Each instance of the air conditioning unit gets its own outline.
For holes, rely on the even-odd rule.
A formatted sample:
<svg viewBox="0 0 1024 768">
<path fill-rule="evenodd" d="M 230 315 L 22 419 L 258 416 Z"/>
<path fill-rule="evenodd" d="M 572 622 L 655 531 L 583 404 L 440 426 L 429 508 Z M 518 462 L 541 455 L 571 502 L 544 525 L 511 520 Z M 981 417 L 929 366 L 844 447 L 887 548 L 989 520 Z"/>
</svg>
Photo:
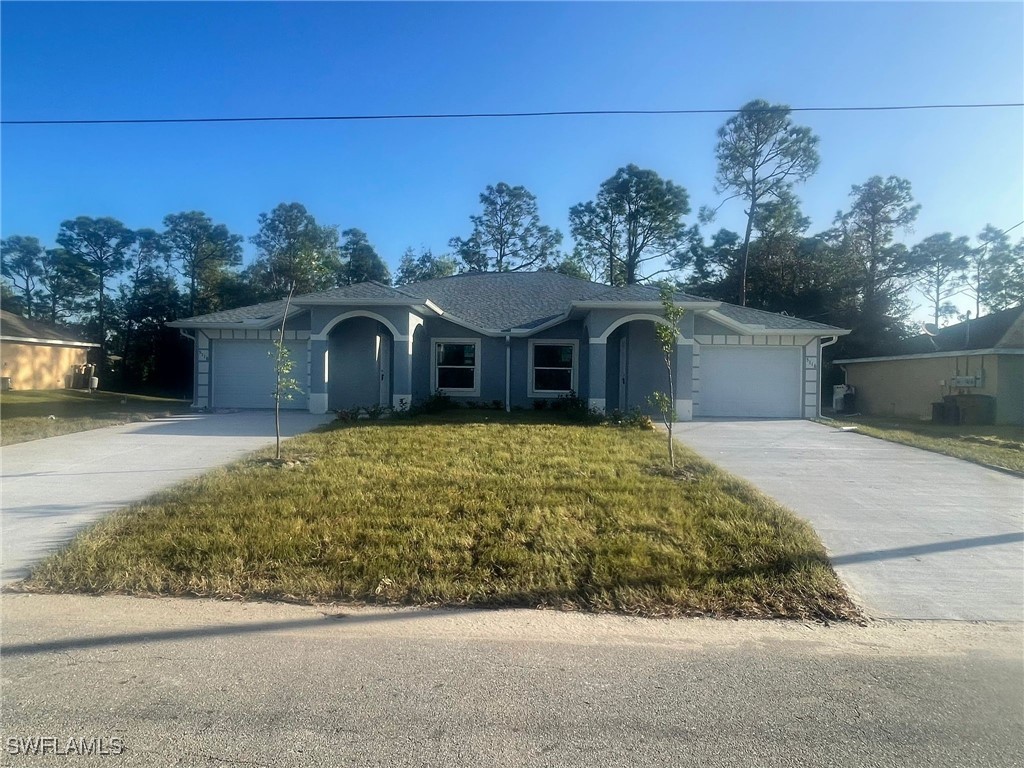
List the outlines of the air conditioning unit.
<svg viewBox="0 0 1024 768">
<path fill-rule="evenodd" d="M 980 376 L 957 376 L 952 379 L 951 386 L 955 388 L 969 388 L 981 386 Z"/>
</svg>

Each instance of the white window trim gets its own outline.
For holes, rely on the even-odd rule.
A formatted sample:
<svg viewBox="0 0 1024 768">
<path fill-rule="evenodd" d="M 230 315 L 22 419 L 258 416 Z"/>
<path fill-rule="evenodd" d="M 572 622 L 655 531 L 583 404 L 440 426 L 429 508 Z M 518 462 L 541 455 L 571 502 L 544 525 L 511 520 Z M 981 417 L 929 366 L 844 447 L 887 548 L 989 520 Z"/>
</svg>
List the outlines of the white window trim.
<svg viewBox="0 0 1024 768">
<path fill-rule="evenodd" d="M 560 390 L 538 390 L 534 388 L 535 373 L 534 364 L 534 348 L 536 344 L 547 345 L 572 346 L 573 350 L 573 360 L 571 372 L 571 390 L 578 394 L 579 340 L 573 339 L 554 339 L 541 338 L 529 340 L 528 357 L 528 397 L 555 397 L 567 395 L 568 392 Z"/>
<path fill-rule="evenodd" d="M 458 344 L 467 345 L 471 344 L 475 346 L 474 358 L 475 362 L 474 369 L 474 389 L 443 388 L 443 393 L 465 397 L 479 397 L 481 381 L 481 338 L 472 338 L 432 337 L 430 347 L 432 384 L 431 393 L 438 391 L 438 369 L 436 349 L 438 344 Z"/>
</svg>

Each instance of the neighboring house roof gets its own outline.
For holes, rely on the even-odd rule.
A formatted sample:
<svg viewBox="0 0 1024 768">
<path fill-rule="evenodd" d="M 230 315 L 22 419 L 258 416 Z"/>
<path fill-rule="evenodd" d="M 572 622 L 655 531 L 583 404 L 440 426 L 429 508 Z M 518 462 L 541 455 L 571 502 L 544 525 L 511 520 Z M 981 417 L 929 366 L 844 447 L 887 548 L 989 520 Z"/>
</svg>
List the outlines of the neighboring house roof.
<svg viewBox="0 0 1024 768">
<path fill-rule="evenodd" d="M 565 317 L 575 308 L 621 308 L 648 307 L 655 312 L 660 302 L 659 288 L 643 285 L 613 287 L 548 271 L 536 272 L 466 273 L 393 287 L 374 282 L 367 282 L 294 297 L 293 304 L 297 310 L 319 304 L 394 304 L 427 305 L 454 322 L 487 332 L 526 331 L 536 329 Z M 740 326 L 752 325 L 762 329 L 846 333 L 842 329 L 782 315 L 737 307 L 702 297 L 677 292 L 676 301 L 693 309 L 712 311 Z M 281 317 L 285 301 L 277 301 L 175 321 L 172 327 L 197 327 L 230 324 L 267 324 Z"/>
<path fill-rule="evenodd" d="M 889 359 L 903 359 L 909 357 L 949 356 L 956 353 L 1005 351 L 1012 354 L 1024 350 L 1024 304 L 974 319 L 941 328 L 935 335 L 922 334 L 900 341 L 890 354 L 837 360 L 836 363 L 877 361 Z"/>
<path fill-rule="evenodd" d="M 0 339 L 6 341 L 44 343 L 58 345 L 84 347 L 98 347 L 98 344 L 85 341 L 81 336 L 70 330 L 48 323 L 23 317 L 5 310 L 0 310 Z"/>
</svg>

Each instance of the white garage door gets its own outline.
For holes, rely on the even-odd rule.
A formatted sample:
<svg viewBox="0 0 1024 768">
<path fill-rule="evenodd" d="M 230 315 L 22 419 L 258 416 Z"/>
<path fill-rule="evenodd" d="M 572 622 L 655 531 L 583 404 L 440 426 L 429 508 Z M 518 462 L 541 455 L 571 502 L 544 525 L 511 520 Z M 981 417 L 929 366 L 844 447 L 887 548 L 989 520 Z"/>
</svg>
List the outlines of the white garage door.
<svg viewBox="0 0 1024 768">
<path fill-rule="evenodd" d="M 752 417 L 797 418 L 801 416 L 802 389 L 802 349 L 798 347 L 701 346 L 700 355 L 700 384 L 699 407 L 695 409 L 698 416 L 715 417 Z"/>
<path fill-rule="evenodd" d="M 214 408 L 272 408 L 274 404 L 272 393 L 275 386 L 274 362 L 270 355 L 274 343 L 267 341 L 215 340 L 213 344 L 212 367 L 212 397 Z M 305 341 L 285 342 L 294 365 L 291 375 L 303 389 L 303 393 L 293 393 L 292 400 L 282 400 L 282 408 L 303 409 L 307 407 L 306 395 L 307 345 Z"/>
</svg>

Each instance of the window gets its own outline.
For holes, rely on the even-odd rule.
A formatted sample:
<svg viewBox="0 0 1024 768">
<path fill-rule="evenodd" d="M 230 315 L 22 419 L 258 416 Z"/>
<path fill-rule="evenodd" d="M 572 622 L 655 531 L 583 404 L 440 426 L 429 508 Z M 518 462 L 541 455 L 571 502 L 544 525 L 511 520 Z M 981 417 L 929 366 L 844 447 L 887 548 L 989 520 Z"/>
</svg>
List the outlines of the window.
<svg viewBox="0 0 1024 768">
<path fill-rule="evenodd" d="M 448 393 L 479 396 L 479 339 L 445 339 L 434 341 L 434 390 L 440 389 Z"/>
<path fill-rule="evenodd" d="M 571 340 L 530 340 L 530 378 L 529 395 L 561 395 L 577 389 L 577 364 L 578 342 Z"/>
</svg>

